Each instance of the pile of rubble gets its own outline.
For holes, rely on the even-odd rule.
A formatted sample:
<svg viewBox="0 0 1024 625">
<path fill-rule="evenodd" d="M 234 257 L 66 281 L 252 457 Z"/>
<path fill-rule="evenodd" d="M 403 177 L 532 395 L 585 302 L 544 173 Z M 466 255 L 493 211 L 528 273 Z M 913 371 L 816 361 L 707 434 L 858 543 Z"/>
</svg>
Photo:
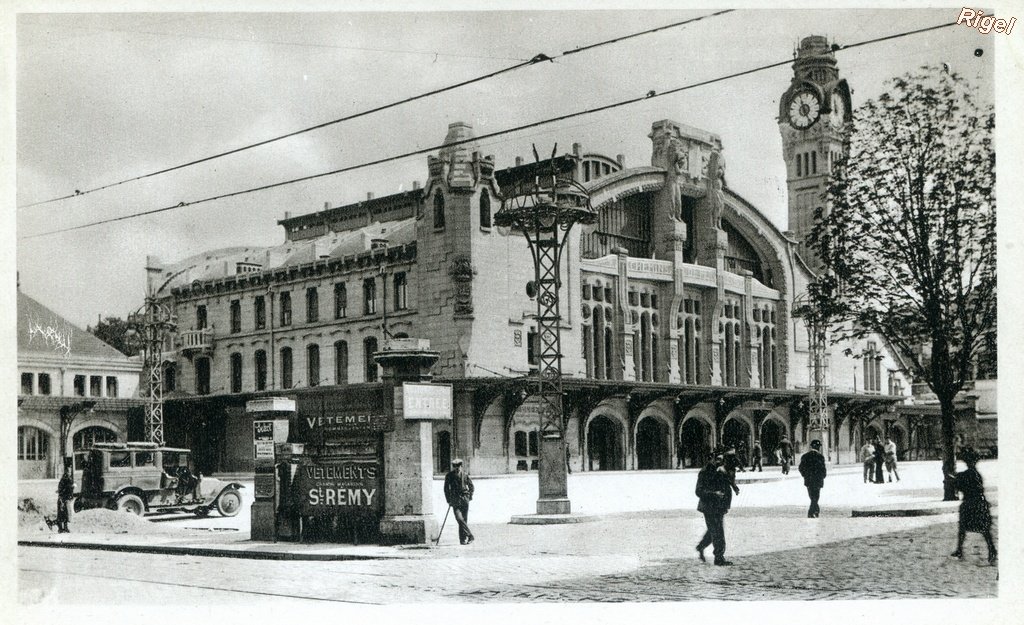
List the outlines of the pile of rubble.
<svg viewBox="0 0 1024 625">
<path fill-rule="evenodd" d="M 69 523 L 69 527 L 72 533 L 89 534 L 170 534 L 181 533 L 183 529 L 168 524 L 151 522 L 142 517 L 126 512 L 99 508 L 72 513 Z M 31 498 L 26 498 L 18 503 L 19 534 L 56 533 L 55 514 L 44 513 Z"/>
</svg>

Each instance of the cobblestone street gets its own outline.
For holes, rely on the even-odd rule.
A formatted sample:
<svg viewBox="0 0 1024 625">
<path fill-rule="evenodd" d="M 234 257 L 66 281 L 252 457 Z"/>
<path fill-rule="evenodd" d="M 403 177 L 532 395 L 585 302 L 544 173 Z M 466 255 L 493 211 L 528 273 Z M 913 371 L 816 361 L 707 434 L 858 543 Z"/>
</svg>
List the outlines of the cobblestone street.
<svg viewBox="0 0 1024 625">
<path fill-rule="evenodd" d="M 719 567 L 699 562 L 696 557 L 674 558 L 661 563 L 642 566 L 632 572 L 582 577 L 539 584 L 511 584 L 459 593 L 459 599 L 495 601 L 617 602 L 624 601 L 880 599 L 957 597 L 961 598 L 996 597 L 998 568 L 987 564 L 985 547 L 980 537 L 968 541 L 963 562 L 949 557 L 956 531 L 956 522 L 947 522 L 900 531 L 839 541 L 816 546 L 735 557 L 733 567 Z"/>
</svg>

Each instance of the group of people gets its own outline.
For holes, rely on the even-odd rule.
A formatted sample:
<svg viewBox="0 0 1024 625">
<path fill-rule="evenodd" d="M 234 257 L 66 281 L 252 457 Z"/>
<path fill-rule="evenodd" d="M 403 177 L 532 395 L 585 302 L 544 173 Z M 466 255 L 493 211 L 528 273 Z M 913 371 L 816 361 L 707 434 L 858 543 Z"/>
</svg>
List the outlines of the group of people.
<svg viewBox="0 0 1024 625">
<path fill-rule="evenodd" d="M 863 464 L 863 478 L 865 483 L 871 482 L 880 484 L 886 482 L 883 478 L 883 465 L 888 474 L 888 481 L 892 482 L 893 474 L 898 482 L 900 478 L 897 469 L 897 445 L 887 436 L 884 445 L 879 438 L 875 437 L 872 441 L 865 442 L 860 451 L 860 458 Z"/>
<path fill-rule="evenodd" d="M 699 472 L 695 491 L 698 501 L 697 510 L 704 515 L 706 530 L 696 547 L 699 559 L 706 563 L 705 548 L 713 546 L 714 565 L 733 565 L 725 557 L 726 545 L 724 517 L 731 507 L 733 494 L 739 495 L 740 490 L 736 482 L 736 469 L 739 463 L 735 458 L 735 450 L 717 447 L 708 464 Z M 992 520 L 989 504 L 985 496 L 982 477 L 976 468 L 979 457 L 972 449 L 966 447 L 960 455 L 968 470 L 947 476 L 954 482 L 956 490 L 964 494 L 959 511 L 959 523 L 956 549 L 950 556 L 963 559 L 963 547 L 967 532 L 981 533 L 986 541 L 989 562 L 996 561 L 997 553 L 991 532 Z M 798 469 L 803 478 L 810 502 L 807 518 L 818 518 L 820 514 L 819 498 L 827 473 L 827 467 L 820 440 L 812 440 L 808 451 L 801 456 Z M 877 438 L 874 443 L 869 443 L 872 469 L 879 484 L 882 480 L 881 461 L 876 465 L 876 458 L 881 457 L 890 473 L 889 482 L 894 474 L 899 478 L 896 468 L 896 445 L 887 437 L 884 447 Z M 868 460 L 865 459 L 865 482 L 868 482 Z M 784 472 L 788 472 L 788 467 L 784 464 Z"/>
</svg>

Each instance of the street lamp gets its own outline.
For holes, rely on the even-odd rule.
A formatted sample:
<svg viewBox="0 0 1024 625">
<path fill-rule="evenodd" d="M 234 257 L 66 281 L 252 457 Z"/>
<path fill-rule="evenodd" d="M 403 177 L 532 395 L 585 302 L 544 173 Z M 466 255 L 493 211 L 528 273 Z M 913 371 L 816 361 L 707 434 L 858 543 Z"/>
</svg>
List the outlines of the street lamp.
<svg viewBox="0 0 1024 625">
<path fill-rule="evenodd" d="M 502 207 L 493 218 L 496 226 L 515 228 L 525 236 L 533 258 L 537 305 L 537 332 L 539 344 L 536 396 L 540 403 L 540 452 L 538 473 L 539 483 L 538 514 L 567 514 L 571 512 L 567 489 L 566 443 L 562 399 L 559 296 L 561 255 L 573 224 L 592 224 L 598 219 L 585 188 L 573 179 L 578 159 L 570 155 L 555 158 L 555 151 L 548 161 L 520 166 L 498 173 L 498 182 L 502 192 Z"/>
</svg>

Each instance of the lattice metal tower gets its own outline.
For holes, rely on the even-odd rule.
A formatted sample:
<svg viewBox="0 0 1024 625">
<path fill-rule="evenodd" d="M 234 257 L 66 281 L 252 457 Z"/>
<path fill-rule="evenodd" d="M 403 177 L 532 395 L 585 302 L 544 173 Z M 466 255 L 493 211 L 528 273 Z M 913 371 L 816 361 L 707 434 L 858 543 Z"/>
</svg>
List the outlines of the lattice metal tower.
<svg viewBox="0 0 1024 625">
<path fill-rule="evenodd" d="M 163 351 L 167 335 L 177 326 L 172 312 L 167 305 L 160 303 L 150 292 L 141 308 L 129 316 L 129 324 L 142 348 L 143 354 L 143 395 L 146 400 L 145 409 L 145 424 L 146 436 L 149 441 L 160 445 L 164 445 L 163 394 L 163 377 L 162 373 Z"/>
<path fill-rule="evenodd" d="M 828 367 L 828 356 L 826 351 L 827 329 L 827 324 L 816 315 L 812 315 L 808 320 L 808 330 L 810 334 L 810 358 L 809 367 L 810 373 L 809 428 L 812 433 L 818 432 L 826 458 L 830 458 L 831 454 L 830 434 L 831 430 L 831 422 L 828 410 L 827 375 Z"/>
<path fill-rule="evenodd" d="M 588 191 L 572 177 L 577 167 L 576 158 L 570 155 L 555 158 L 554 151 L 550 160 L 513 168 L 502 185 L 502 207 L 493 218 L 497 226 L 513 228 L 525 234 L 534 262 L 537 306 L 538 362 L 536 398 L 540 400 L 540 445 L 538 514 L 568 514 L 570 510 L 567 488 L 565 425 L 562 401 L 560 323 L 561 319 L 559 297 L 561 256 L 571 228 L 577 223 L 586 224 L 595 223 L 597 215 L 591 206 Z"/>
</svg>

